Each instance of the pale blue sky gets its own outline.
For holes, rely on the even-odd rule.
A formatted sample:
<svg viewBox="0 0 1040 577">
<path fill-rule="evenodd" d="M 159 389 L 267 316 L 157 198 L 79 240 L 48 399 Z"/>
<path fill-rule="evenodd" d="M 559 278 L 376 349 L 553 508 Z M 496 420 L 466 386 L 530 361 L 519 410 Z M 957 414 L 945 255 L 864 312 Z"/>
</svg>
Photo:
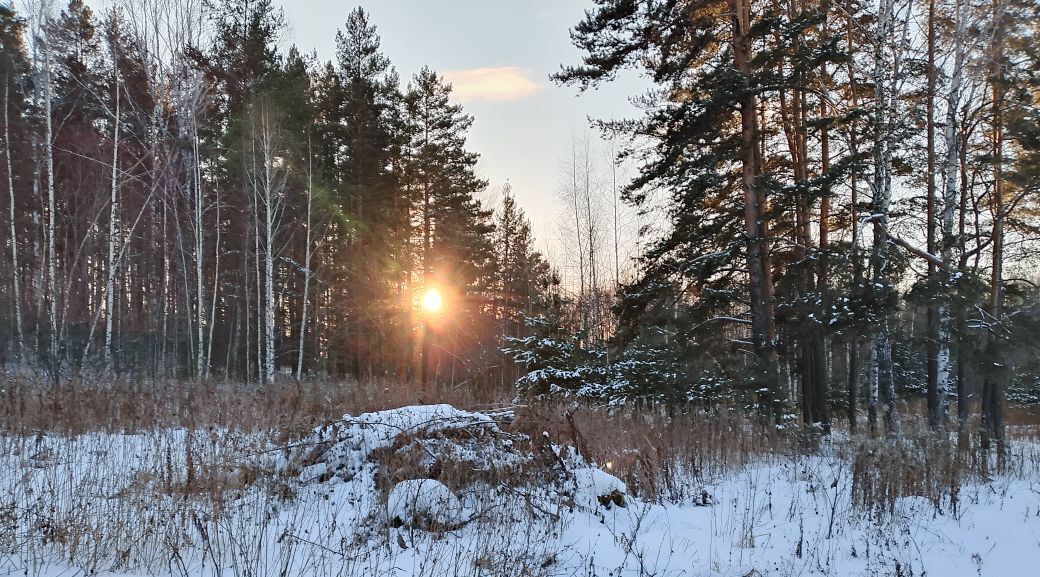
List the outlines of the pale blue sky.
<svg viewBox="0 0 1040 577">
<path fill-rule="evenodd" d="M 365 0 L 358 2 L 330 0 L 275 0 L 283 5 L 289 25 L 286 43 L 296 43 L 304 53 L 314 48 L 322 60 L 333 58 L 335 33 L 356 4 L 368 11 L 382 38 L 383 49 L 405 81 L 425 64 L 452 79 L 466 110 L 476 118 L 469 138 L 470 148 L 482 155 L 479 169 L 494 194 L 508 178 L 517 198 L 533 222 L 540 246 L 556 253 L 560 242 L 556 229 L 562 206 L 557 193 L 561 159 L 569 154 L 571 133 L 582 133 L 588 125 L 587 117 L 631 117 L 637 113 L 627 97 L 644 89 L 638 78 L 628 78 L 578 98 L 576 88 L 555 86 L 548 78 L 563 63 L 577 63 L 581 53 L 570 44 L 568 31 L 592 4 L 590 0 Z"/>
</svg>

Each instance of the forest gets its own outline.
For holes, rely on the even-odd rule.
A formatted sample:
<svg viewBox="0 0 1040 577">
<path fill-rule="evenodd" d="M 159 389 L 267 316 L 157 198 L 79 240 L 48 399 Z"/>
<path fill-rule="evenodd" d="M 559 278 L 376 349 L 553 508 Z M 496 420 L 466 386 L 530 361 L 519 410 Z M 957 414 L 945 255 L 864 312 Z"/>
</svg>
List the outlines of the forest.
<svg viewBox="0 0 1040 577">
<path fill-rule="evenodd" d="M 977 405 L 988 433 L 1001 437 L 1003 404 L 1039 400 L 1037 249 L 1040 202 L 1036 4 L 1019 0 L 995 2 L 762 3 L 600 1 L 571 32 L 583 60 L 562 65 L 554 80 L 564 89 L 591 90 L 628 68 L 652 80 L 653 89 L 634 97 L 644 116 L 596 123 L 604 136 L 622 144 L 613 160 L 636 166 L 633 176 L 603 192 L 591 185 L 588 146 L 569 161 L 572 258 L 577 256 L 577 282 L 562 283 L 558 266 L 537 252 L 529 220 L 508 189 L 498 207 L 482 202 L 485 187 L 466 139 L 473 120 L 453 98 L 451 84 L 428 67 L 403 80 L 382 51 L 376 26 L 361 8 L 350 11 L 336 37 L 335 61 L 323 62 L 298 47 L 278 48 L 286 15 L 267 1 L 118 2 L 99 13 L 75 0 L 64 6 L 35 1 L 2 8 L 6 198 L 0 345 L 5 365 L 55 381 L 72 378 L 221 379 L 260 383 L 319 376 L 434 381 L 577 397 L 601 403 L 729 404 L 827 429 L 839 414 L 853 431 L 865 413 L 870 431 L 898 429 L 898 402 L 925 399 L 932 427 L 966 421 Z M 666 225 L 643 229 L 633 274 L 620 278 L 617 200 Z M 444 315 L 424 314 L 423 296 L 430 288 L 447 301 Z"/>
<path fill-rule="evenodd" d="M 55 379 L 73 376 L 126 374 L 136 378 L 224 378 L 263 383 L 281 374 L 415 377 L 418 296 L 426 286 L 443 286 L 454 303 L 451 323 L 434 327 L 439 348 L 427 352 L 438 379 L 464 372 L 485 378 L 503 364 L 494 336 L 516 332 L 520 316 L 541 314 L 554 292 L 550 268 L 535 251 L 526 217 L 508 194 L 502 206 L 486 207 L 475 197 L 487 184 L 473 171 L 478 155 L 466 148 L 466 133 L 473 120 L 451 98 L 451 86 L 429 68 L 403 81 L 381 51 L 375 27 L 360 9 L 350 12 L 336 38 L 336 62 L 321 62 L 293 47 L 282 53 L 276 45 L 285 17 L 268 2 L 183 3 L 127 2 L 99 15 L 79 0 L 49 12 L 3 10 L 4 77 L 6 85 L 9 235 L 5 236 L 3 346 L 8 363 L 39 367 Z M 38 3 L 22 10 L 51 8 Z"/>
<path fill-rule="evenodd" d="M 335 2 L 335 57 L 284 41 L 299 6 L 267 0 L 0 0 L 0 151 L 0 575 L 447 575 L 789 577 L 797 575 L 1025 575 L 1040 561 L 1040 58 L 1038 0 L 582 0 L 583 16 L 567 23 L 572 47 L 540 88 L 580 97 L 638 79 L 646 89 L 628 94 L 629 116 L 583 119 L 584 135 L 560 144 L 554 207 L 488 177 L 472 138 L 476 121 L 446 73 L 427 66 L 403 76 L 388 56 L 380 33 L 403 23 Z M 558 224 L 559 239 L 535 238 L 546 222 Z M 464 1 L 439 8 L 464 17 Z"/>
</svg>

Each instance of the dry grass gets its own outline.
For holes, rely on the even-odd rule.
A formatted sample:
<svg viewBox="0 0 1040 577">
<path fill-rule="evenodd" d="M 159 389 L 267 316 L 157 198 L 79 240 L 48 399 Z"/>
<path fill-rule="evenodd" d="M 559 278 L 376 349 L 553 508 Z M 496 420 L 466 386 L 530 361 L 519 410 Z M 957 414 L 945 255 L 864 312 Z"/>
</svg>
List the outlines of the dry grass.
<svg viewBox="0 0 1040 577">
<path fill-rule="evenodd" d="M 222 382 L 158 381 L 104 381 L 67 380 L 56 387 L 21 377 L 0 381 L 0 431 L 16 434 L 31 434 L 44 431 L 71 435 L 92 432 L 131 432 L 170 428 L 199 428 L 216 427 L 247 432 L 278 430 L 288 434 L 307 430 L 348 413 L 356 413 L 430 402 L 445 402 L 464 408 L 486 407 L 508 398 L 509 392 L 443 386 L 426 390 L 414 383 L 395 383 L 374 379 L 359 381 L 312 380 L 301 382 L 285 380 L 265 385 Z"/>
<path fill-rule="evenodd" d="M 362 381 L 282 381 L 268 385 L 210 382 L 106 382 L 66 381 L 57 388 L 24 379 L 7 379 L 0 391 L 0 431 L 17 437 L 47 432 L 70 436 L 94 432 L 145 432 L 172 429 L 233 431 L 240 434 L 262 433 L 279 445 L 341 416 L 420 403 L 447 403 L 470 410 L 511 405 L 513 390 L 463 387 L 423 388 L 416 383 L 394 383 L 373 379 Z M 697 499 L 691 479 L 703 483 L 762 459 L 804 454 L 819 450 L 818 437 L 776 428 L 772 423 L 750 419 L 742 411 L 729 409 L 670 411 L 659 408 L 607 409 L 573 403 L 537 401 L 515 406 L 516 418 L 509 429 L 527 435 L 536 454 L 546 454 L 546 442 L 573 446 L 585 458 L 619 477 L 641 496 L 653 499 Z M 972 434 L 963 445 L 925 430 L 922 403 L 903 404 L 904 431 L 897 442 L 844 434 L 824 446 L 849 463 L 853 480 L 853 503 L 865 511 L 884 512 L 903 496 L 927 497 L 937 509 L 956 511 L 963 482 L 987 478 L 990 460 Z M 177 458 L 187 472 L 177 487 L 167 487 L 167 493 L 203 493 L 216 501 L 263 476 L 263 472 L 208 462 L 191 441 Z M 1034 441 L 1040 428 L 1040 407 L 1009 407 L 1007 414 L 1009 438 Z M 408 472 L 406 463 L 398 463 L 385 477 L 389 482 Z M 446 479 L 465 474 L 445 471 Z"/>
<path fill-rule="evenodd" d="M 688 480 L 706 481 L 745 465 L 765 455 L 781 454 L 792 449 L 791 438 L 771 424 L 750 419 L 740 412 L 723 409 L 710 412 L 698 409 L 675 412 L 650 408 L 609 409 L 575 404 L 542 403 L 527 406 L 518 412 L 517 424 L 530 436 L 541 436 L 544 431 L 554 442 L 575 447 L 587 460 L 619 477 L 634 491 L 646 498 L 686 500 L 699 497 L 686 493 L 693 489 Z"/>
<path fill-rule="evenodd" d="M 454 388 L 423 390 L 414 384 L 391 384 L 384 381 L 279 383 L 263 386 L 221 383 L 111 383 L 67 382 L 56 389 L 29 381 L 8 380 L 0 393 L 0 448 L 14 471 L 0 499 L 0 567 L 7 551 L 32 559 L 50 551 L 88 571 L 142 569 L 188 575 L 206 563 L 255 564 L 256 574 L 278 573 L 281 560 L 308 550 L 317 565 L 343 563 L 333 534 L 316 546 L 301 539 L 302 519 L 268 517 L 272 503 L 308 499 L 278 474 L 268 450 L 340 416 L 424 402 L 444 402 L 469 410 L 510 405 L 513 391 Z M 872 439 L 839 431 L 829 440 L 755 420 L 727 407 L 670 412 L 656 407 L 612 410 L 566 402 L 532 402 L 515 406 L 515 419 L 505 429 L 513 439 L 527 439 L 511 448 L 534 456 L 521 467 L 490 467 L 476 471 L 438 452 L 436 442 L 423 448 L 406 435 L 380 461 L 376 489 L 383 493 L 399 479 L 436 477 L 455 491 L 475 484 L 526 495 L 558 471 L 559 461 L 550 446 L 571 446 L 591 462 L 623 479 L 635 495 L 649 500 L 696 503 L 703 498 L 702 488 L 725 477 L 754 479 L 756 465 L 770 463 L 798 475 L 815 475 L 814 483 L 833 494 L 833 515 L 837 524 L 864 517 L 879 526 L 889 520 L 903 497 L 927 498 L 937 513 L 958 515 L 974 487 L 986 482 L 990 455 L 982 452 L 975 436 L 958 448 L 955 435 L 937 436 L 927 431 L 917 405 L 904 407 L 904 433 L 897 439 Z M 1040 473 L 1040 453 L 1035 442 L 1037 410 L 1009 409 L 1009 436 L 1021 446 L 1005 474 L 1026 477 Z M 506 555 L 499 529 L 490 523 L 476 563 Z M 756 512 L 752 498 L 743 527 L 730 528 L 752 541 Z M 308 507 L 328 507 L 328 518 L 335 519 L 339 504 L 311 497 Z M 525 561 L 518 558 L 501 564 L 513 570 Z M 759 486 L 748 480 L 747 496 L 754 497 Z M 239 558 L 242 549 L 254 556 L 246 563 Z M 548 547 L 535 537 L 530 547 Z M 132 437 L 93 433 L 134 433 Z"/>
</svg>

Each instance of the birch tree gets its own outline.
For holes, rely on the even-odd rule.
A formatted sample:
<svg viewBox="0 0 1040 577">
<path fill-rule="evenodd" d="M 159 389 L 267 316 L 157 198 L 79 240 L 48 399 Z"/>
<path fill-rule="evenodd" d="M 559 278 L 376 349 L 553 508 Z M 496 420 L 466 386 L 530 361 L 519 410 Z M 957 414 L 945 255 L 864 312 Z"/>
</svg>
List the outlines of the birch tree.
<svg viewBox="0 0 1040 577">
<path fill-rule="evenodd" d="M 965 0 L 955 0 L 954 16 L 955 30 L 953 38 L 954 46 L 954 58 L 947 98 L 944 134 L 946 157 L 942 171 L 944 187 L 942 200 L 941 227 L 941 283 L 937 306 L 936 361 L 935 391 L 934 400 L 930 400 L 930 422 L 935 430 L 946 426 L 948 419 L 947 400 L 949 396 L 952 375 L 951 354 L 951 345 L 953 329 L 952 296 L 959 272 L 955 272 L 958 264 L 953 253 L 956 246 L 955 215 L 959 204 L 958 173 L 961 146 L 960 139 L 959 111 L 966 49 Z"/>
<path fill-rule="evenodd" d="M 892 193 L 892 166 L 895 144 L 895 132 L 898 102 L 896 81 L 901 51 L 901 36 L 896 24 L 895 0 L 880 0 L 873 49 L 874 112 L 873 119 L 875 134 L 873 146 L 874 175 L 871 183 L 872 197 L 873 246 L 872 250 L 873 288 L 877 292 L 885 296 L 891 289 L 891 282 L 888 277 L 889 255 L 889 209 Z M 882 309 L 872 337 L 871 371 L 883 406 L 883 417 L 887 434 L 898 434 L 899 428 L 892 363 L 892 348 L 889 312 Z"/>
<path fill-rule="evenodd" d="M 25 356 L 25 340 L 22 316 L 22 295 L 20 283 L 20 272 L 18 248 L 19 241 L 17 232 L 16 205 L 16 199 L 14 185 L 13 166 L 11 158 L 10 115 L 10 90 L 11 80 L 9 67 L 4 77 L 4 150 L 6 165 L 9 202 L 9 219 L 10 235 L 12 296 L 18 349 L 23 361 Z"/>
<path fill-rule="evenodd" d="M 275 286 L 276 236 L 279 226 L 284 197 L 285 185 L 284 157 L 281 152 L 280 127 L 270 103 L 262 99 L 255 107 L 251 124 L 251 155 L 252 169 L 249 176 L 254 200 L 254 217 L 258 234 L 258 250 L 256 257 L 259 274 L 262 278 L 262 292 L 258 293 L 262 301 L 263 320 L 262 325 L 262 381 L 269 383 L 273 382 L 276 364 Z"/>
<path fill-rule="evenodd" d="M 37 40 L 42 48 L 42 70 L 38 74 L 38 82 L 42 84 L 45 131 L 43 141 L 46 177 L 46 226 L 45 230 L 46 246 L 45 258 L 47 271 L 46 300 L 48 307 L 49 328 L 47 356 L 53 381 L 57 383 L 59 376 L 58 322 L 57 305 L 58 298 L 56 237 L 57 233 L 54 162 L 54 141 L 52 105 L 52 55 L 49 27 L 50 18 L 48 1 L 44 0 L 40 4 L 40 12 L 38 16 L 43 22 L 41 34 Z"/>
<path fill-rule="evenodd" d="M 121 98 L 122 86 L 113 44 L 112 59 L 113 57 L 114 107 L 111 176 L 111 190 L 109 205 L 108 245 L 107 258 L 107 276 L 105 290 L 105 337 L 103 353 L 105 373 L 110 374 L 113 369 L 113 322 L 115 315 L 115 286 L 117 270 L 116 256 L 120 223 L 119 182 L 119 159 L 121 112 Z"/>
<path fill-rule="evenodd" d="M 302 380 L 305 348 L 305 339 L 307 327 L 310 292 L 310 286 L 312 275 L 311 265 L 312 257 L 312 234 L 313 220 L 312 216 L 314 193 L 313 172 L 311 140 L 308 133 L 307 146 L 307 173 L 305 239 L 305 257 L 303 266 L 304 284 L 301 307 L 299 336 L 296 371 L 296 381 Z"/>
</svg>

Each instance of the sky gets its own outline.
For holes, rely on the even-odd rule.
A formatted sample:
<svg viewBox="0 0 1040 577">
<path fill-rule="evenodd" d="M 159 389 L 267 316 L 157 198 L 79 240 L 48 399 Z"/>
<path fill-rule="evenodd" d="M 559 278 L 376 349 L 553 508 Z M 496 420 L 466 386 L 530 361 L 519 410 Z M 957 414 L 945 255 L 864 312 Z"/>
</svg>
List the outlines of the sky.
<svg viewBox="0 0 1040 577">
<path fill-rule="evenodd" d="M 588 118 L 626 118 L 639 114 L 628 98 L 645 90 L 645 83 L 635 76 L 622 77 L 617 82 L 579 96 L 576 87 L 555 85 L 548 77 L 564 64 L 578 63 L 582 52 L 570 44 L 569 31 L 592 5 L 591 0 L 366 0 L 355 2 L 332 0 L 274 0 L 284 8 L 288 27 L 283 43 L 298 45 L 303 53 L 315 49 L 322 60 L 334 58 L 335 34 L 355 5 L 363 6 L 382 38 L 382 47 L 405 82 L 426 64 L 453 83 L 455 95 L 475 120 L 468 139 L 469 149 L 481 155 L 478 173 L 489 181 L 488 202 L 496 202 L 507 179 L 518 202 L 531 220 L 540 248 L 551 255 L 559 251 L 563 241 L 558 230 L 564 205 L 558 198 L 563 161 L 570 153 L 572 135 L 582 136 L 589 128 Z"/>
</svg>

